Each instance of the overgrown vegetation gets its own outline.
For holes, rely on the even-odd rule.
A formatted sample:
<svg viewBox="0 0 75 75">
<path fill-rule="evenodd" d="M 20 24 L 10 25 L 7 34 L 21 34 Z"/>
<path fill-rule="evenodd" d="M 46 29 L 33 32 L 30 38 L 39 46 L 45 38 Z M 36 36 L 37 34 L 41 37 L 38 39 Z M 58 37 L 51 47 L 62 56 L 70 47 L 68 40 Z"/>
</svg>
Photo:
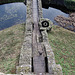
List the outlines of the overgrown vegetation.
<svg viewBox="0 0 75 75">
<path fill-rule="evenodd" d="M 18 59 L 20 52 L 24 37 L 24 24 L 20 25 L 16 25 L 1 31 L 0 32 L 0 72 L 7 73 L 15 73 L 16 66 L 18 63 Z"/>
<path fill-rule="evenodd" d="M 24 0 L 1 0 L 0 3 L 1 4 L 9 3 L 16 2 L 24 2 Z"/>
<path fill-rule="evenodd" d="M 54 52 L 55 56 L 56 63 L 61 65 L 63 70 L 63 75 L 75 75 L 75 32 L 70 31 L 62 28 L 58 26 L 53 26 L 53 27 L 52 31 L 48 33 L 49 37 L 49 41 L 52 48 Z"/>
<path fill-rule="evenodd" d="M 75 10 L 75 0 L 64 0 L 64 3 L 67 8 L 71 10 Z"/>
</svg>

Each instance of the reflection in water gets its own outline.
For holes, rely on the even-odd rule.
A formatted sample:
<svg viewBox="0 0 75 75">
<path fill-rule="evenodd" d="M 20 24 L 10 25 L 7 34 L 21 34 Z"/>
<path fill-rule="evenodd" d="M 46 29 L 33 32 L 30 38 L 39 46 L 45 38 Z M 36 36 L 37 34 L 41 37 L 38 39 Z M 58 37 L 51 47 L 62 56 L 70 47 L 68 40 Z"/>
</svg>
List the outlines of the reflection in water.
<svg viewBox="0 0 75 75">
<path fill-rule="evenodd" d="M 8 4 L 0 5 L 0 30 L 5 29 L 3 28 L 7 28 L 13 25 L 19 24 L 25 22 L 26 16 L 26 6 L 22 3 L 12 3 Z M 48 9 L 44 9 L 43 7 L 43 17 L 46 18 L 50 19 L 55 25 L 56 23 L 54 20 L 55 17 L 59 15 L 64 15 L 62 16 L 68 17 L 69 15 L 61 11 L 61 10 L 50 7 Z"/>
<path fill-rule="evenodd" d="M 60 10 L 50 7 L 48 9 L 44 9 L 43 7 L 43 17 L 46 18 L 50 19 L 55 25 L 56 23 L 54 20 L 55 17 L 59 15 L 61 15 L 66 17 L 70 16 L 69 15 L 65 13 Z"/>
<path fill-rule="evenodd" d="M 22 3 L 12 3 L 8 4 L 0 5 L 0 30 L 5 29 L 3 28 L 7 28 L 13 25 L 19 24 L 25 22 L 26 16 L 26 6 Z"/>
</svg>

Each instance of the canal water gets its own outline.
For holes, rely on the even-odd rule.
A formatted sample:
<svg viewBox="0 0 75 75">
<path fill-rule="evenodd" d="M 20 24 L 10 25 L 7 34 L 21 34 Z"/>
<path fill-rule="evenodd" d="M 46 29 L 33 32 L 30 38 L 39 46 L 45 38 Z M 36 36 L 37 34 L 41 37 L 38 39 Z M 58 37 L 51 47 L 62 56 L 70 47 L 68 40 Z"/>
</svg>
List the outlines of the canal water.
<svg viewBox="0 0 75 75">
<path fill-rule="evenodd" d="M 43 17 L 46 18 L 50 19 L 54 24 L 57 24 L 56 21 L 53 21 L 55 20 L 53 19 L 59 15 L 66 16 L 64 17 L 69 17 L 69 14 L 62 12 L 61 10 L 50 7 L 48 9 L 44 8 L 43 9 Z"/>
<path fill-rule="evenodd" d="M 22 3 L 12 3 L 8 4 L 0 5 L 0 30 L 10 27 L 14 25 L 24 23 L 26 19 L 26 6 Z"/>
<path fill-rule="evenodd" d="M 0 5 L 0 30 L 10 27 L 17 24 L 25 23 L 26 17 L 26 7 L 24 3 L 12 3 L 8 4 Z M 68 17 L 69 15 L 61 11 L 61 10 L 50 7 L 48 9 L 44 9 L 43 7 L 43 17 L 46 18 L 50 19 L 55 25 L 56 23 L 54 20 L 55 17 L 59 15 L 64 15 L 62 16 Z"/>
</svg>

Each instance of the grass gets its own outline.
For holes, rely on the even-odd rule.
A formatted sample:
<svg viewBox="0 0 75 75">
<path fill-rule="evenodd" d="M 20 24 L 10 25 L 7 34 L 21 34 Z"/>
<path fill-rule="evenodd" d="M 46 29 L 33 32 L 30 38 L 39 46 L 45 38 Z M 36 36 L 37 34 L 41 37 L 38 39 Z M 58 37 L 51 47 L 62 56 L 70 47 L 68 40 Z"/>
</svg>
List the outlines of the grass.
<svg viewBox="0 0 75 75">
<path fill-rule="evenodd" d="M 18 59 L 20 52 L 24 37 L 24 24 L 20 25 L 15 25 L 9 28 L 5 29 L 1 31 L 0 32 L 0 72 L 7 73 L 15 73 L 16 66 L 18 63 Z"/>
<path fill-rule="evenodd" d="M 74 1 L 75 1 L 75 0 L 71 0 Z"/>
<path fill-rule="evenodd" d="M 75 75 L 75 32 L 70 31 L 62 28 L 58 26 L 53 26 L 53 27 L 52 31 L 48 33 L 49 41 L 52 48 L 54 52 L 55 56 L 56 63 L 61 65 L 62 66 L 63 74 L 64 75 Z"/>
<path fill-rule="evenodd" d="M 75 75 L 75 32 L 72 32 L 68 30 L 62 28 L 58 26 L 53 26 L 52 31 L 48 33 L 49 41 L 52 48 L 54 52 L 55 56 L 56 63 L 61 65 L 63 70 L 63 75 Z M 22 25 L 16 25 L 1 31 L 0 32 L 0 72 L 7 73 L 15 73 L 16 66 L 18 63 L 18 59 L 20 52 L 21 47 L 23 42 L 24 36 L 24 24 Z"/>
<path fill-rule="evenodd" d="M 65 0 L 68 1 L 75 1 L 75 0 Z"/>
</svg>

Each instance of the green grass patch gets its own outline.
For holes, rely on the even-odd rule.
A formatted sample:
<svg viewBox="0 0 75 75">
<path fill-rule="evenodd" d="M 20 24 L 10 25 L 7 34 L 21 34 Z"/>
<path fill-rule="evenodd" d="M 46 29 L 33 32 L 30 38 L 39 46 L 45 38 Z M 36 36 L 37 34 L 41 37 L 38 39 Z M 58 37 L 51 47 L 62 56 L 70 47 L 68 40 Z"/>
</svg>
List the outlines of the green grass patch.
<svg viewBox="0 0 75 75">
<path fill-rule="evenodd" d="M 56 63 L 61 65 L 63 70 L 63 74 L 66 75 L 75 75 L 75 32 L 70 31 L 62 28 L 58 26 L 53 26 L 53 27 L 52 31 L 48 33 L 49 41 L 52 48 L 54 52 L 55 56 Z"/>
<path fill-rule="evenodd" d="M 20 25 L 15 25 L 9 28 L 5 29 L 1 31 L 0 32 L 0 72 L 7 73 L 15 73 L 16 66 L 18 63 L 18 57 L 20 53 L 21 48 L 24 38 L 24 26 L 26 25 L 22 24 Z"/>
<path fill-rule="evenodd" d="M 70 31 L 62 28 L 58 26 L 53 26 L 52 31 L 48 33 L 49 41 L 52 48 L 54 52 L 55 56 L 56 63 L 61 65 L 63 70 L 63 74 L 66 75 L 75 75 L 75 32 Z M 24 37 L 24 30 L 25 32 L 24 28 L 24 24 L 22 25 L 16 25 L 1 31 L 0 32 L 0 72 L 7 73 L 15 73 L 16 65 L 18 64 L 18 60 L 20 52 Z"/>
</svg>

